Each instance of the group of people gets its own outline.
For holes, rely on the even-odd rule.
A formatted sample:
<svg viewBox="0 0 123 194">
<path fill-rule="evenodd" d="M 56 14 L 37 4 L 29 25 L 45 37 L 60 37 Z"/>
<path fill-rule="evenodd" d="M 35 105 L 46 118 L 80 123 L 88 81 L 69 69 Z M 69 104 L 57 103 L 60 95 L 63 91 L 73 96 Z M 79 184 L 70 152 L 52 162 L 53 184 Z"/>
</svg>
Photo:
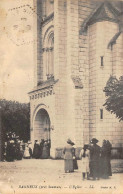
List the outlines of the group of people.
<svg viewBox="0 0 123 194">
<path fill-rule="evenodd" d="M 8 134 L 7 132 L 6 140 L 4 146 L 4 159 L 2 160 L 10 162 L 16 160 L 22 160 L 22 158 L 28 159 L 33 158 L 39 159 L 41 158 L 45 159 L 49 158 L 50 154 L 50 141 L 48 140 L 41 139 L 41 141 L 35 140 L 34 144 L 34 148 L 32 147 L 32 143 L 33 142 L 29 141 L 26 143 L 25 143 L 21 140 L 20 140 L 19 136 L 16 135 L 15 132 L 9 132 Z"/>
<path fill-rule="evenodd" d="M 90 179 L 97 180 L 95 179 L 105 178 L 105 179 L 112 175 L 111 168 L 111 162 L 110 164 L 111 156 L 111 149 L 112 147 L 111 143 L 107 140 L 103 140 L 103 144 L 101 148 L 98 144 L 97 146 L 98 140 L 95 138 L 93 138 L 90 142 L 89 144 L 84 145 L 84 146 L 80 152 L 79 158 L 81 159 L 80 170 L 81 168 L 82 176 L 83 181 L 85 178 L 89 180 Z M 70 172 L 74 172 L 75 169 L 78 169 L 78 166 L 75 154 L 75 149 L 74 145 L 76 144 L 69 139 L 67 140 L 67 144 L 65 147 L 63 151 L 64 155 L 64 167 L 65 173 Z"/>
<path fill-rule="evenodd" d="M 6 140 L 4 146 L 4 162 L 5 160 L 9 162 L 10 160 L 10 162 L 16 160 L 21 160 L 23 156 L 24 150 L 24 145 L 23 141 L 20 141 L 19 136 L 16 135 L 15 132 L 10 132 L 6 134 Z"/>
<path fill-rule="evenodd" d="M 50 154 L 50 141 L 48 140 L 41 139 L 40 143 L 38 140 L 35 140 L 34 144 L 34 148 L 32 150 L 32 146 L 30 140 L 27 144 L 26 142 L 24 154 L 24 158 L 28 158 L 26 159 L 30 158 L 41 159 L 45 159 L 49 158 Z"/>
</svg>

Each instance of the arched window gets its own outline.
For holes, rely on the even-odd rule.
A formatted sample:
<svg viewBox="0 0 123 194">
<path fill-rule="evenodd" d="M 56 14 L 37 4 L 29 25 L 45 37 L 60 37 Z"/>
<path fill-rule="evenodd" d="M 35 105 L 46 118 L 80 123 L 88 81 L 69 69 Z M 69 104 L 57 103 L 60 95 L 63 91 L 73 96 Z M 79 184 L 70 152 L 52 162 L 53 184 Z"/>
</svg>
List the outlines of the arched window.
<svg viewBox="0 0 123 194">
<path fill-rule="evenodd" d="M 53 78 L 54 74 L 54 34 L 52 30 L 45 38 L 44 42 L 44 46 L 43 51 L 44 51 L 43 56 L 43 62 L 44 72 L 43 70 L 44 74 L 44 80 Z"/>
</svg>

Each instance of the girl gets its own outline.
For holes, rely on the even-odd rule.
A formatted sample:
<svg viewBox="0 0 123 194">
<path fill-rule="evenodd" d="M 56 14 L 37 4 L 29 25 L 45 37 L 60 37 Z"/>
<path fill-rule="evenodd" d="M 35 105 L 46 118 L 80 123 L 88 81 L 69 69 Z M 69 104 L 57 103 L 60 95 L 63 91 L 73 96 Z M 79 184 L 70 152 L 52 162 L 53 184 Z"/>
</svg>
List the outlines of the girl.
<svg viewBox="0 0 123 194">
<path fill-rule="evenodd" d="M 83 180 L 84 180 L 86 176 L 88 180 L 89 178 L 89 156 L 90 154 L 88 149 L 88 145 L 84 145 L 84 147 L 81 151 L 80 154 L 80 158 L 82 162 L 81 163 L 82 174 Z"/>
</svg>

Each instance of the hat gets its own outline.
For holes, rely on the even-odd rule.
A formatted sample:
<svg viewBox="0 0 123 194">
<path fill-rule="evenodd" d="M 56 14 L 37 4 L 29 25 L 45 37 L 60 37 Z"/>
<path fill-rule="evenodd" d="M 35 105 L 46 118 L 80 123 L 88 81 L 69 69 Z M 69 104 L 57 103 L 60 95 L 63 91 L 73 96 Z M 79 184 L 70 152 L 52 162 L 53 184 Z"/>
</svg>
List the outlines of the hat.
<svg viewBox="0 0 123 194">
<path fill-rule="evenodd" d="M 39 141 L 36 141 L 36 144 L 40 144 Z"/>
<path fill-rule="evenodd" d="M 74 144 L 69 138 L 67 141 L 68 144 L 74 145 Z"/>
<path fill-rule="evenodd" d="M 26 143 L 30 144 L 33 142 L 29 141 Z"/>
<path fill-rule="evenodd" d="M 14 141 L 12 140 L 10 140 L 10 143 L 14 143 Z"/>
<path fill-rule="evenodd" d="M 99 142 L 96 138 L 92 138 L 91 143 L 95 143 Z"/>
</svg>

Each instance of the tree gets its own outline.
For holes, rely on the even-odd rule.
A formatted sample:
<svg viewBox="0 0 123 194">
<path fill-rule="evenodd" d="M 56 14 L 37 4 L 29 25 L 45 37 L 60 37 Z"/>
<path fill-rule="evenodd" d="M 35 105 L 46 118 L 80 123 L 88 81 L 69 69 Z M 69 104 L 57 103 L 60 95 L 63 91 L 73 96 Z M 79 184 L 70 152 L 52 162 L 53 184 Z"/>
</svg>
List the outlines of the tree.
<svg viewBox="0 0 123 194">
<path fill-rule="evenodd" d="M 105 106 L 106 110 L 111 112 L 112 113 L 116 115 L 116 116 L 119 120 L 119 121 L 123 120 L 123 76 L 120 77 L 119 80 L 115 77 L 114 76 L 110 76 L 109 80 L 108 80 L 105 88 L 104 91 L 107 98 L 105 104 L 102 106 Z"/>
<path fill-rule="evenodd" d="M 2 126 L 4 134 L 6 134 L 8 132 L 15 132 L 20 138 L 20 139 L 25 141 L 29 140 L 30 136 L 30 107 L 29 103 L 21 103 L 14 101 L 8 101 L 4 99 L 2 99 L 1 101 L 0 99 L 1 112 Z"/>
</svg>

